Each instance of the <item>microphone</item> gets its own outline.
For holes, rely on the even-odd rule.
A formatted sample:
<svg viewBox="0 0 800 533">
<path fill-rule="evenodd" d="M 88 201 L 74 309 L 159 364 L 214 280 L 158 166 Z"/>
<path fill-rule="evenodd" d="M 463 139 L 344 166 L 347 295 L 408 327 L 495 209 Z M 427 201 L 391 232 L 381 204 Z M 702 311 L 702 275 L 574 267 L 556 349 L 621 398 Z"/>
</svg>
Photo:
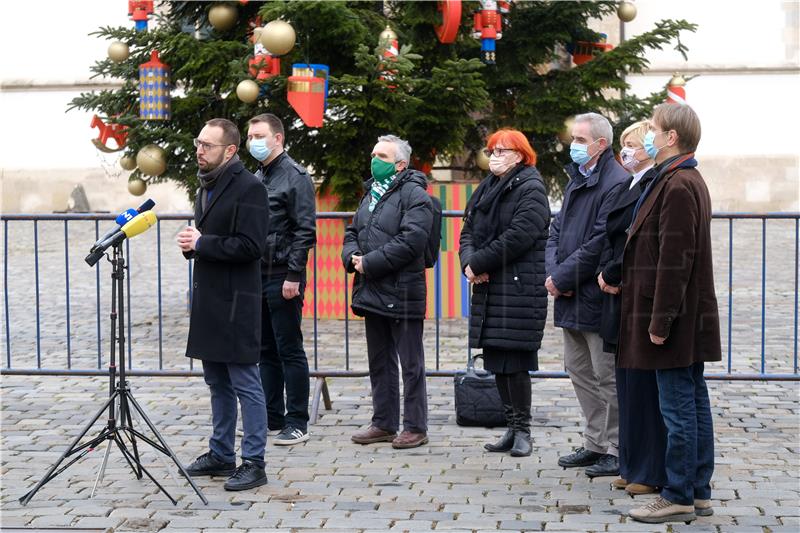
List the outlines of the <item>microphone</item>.
<svg viewBox="0 0 800 533">
<path fill-rule="evenodd" d="M 154 201 L 148 198 L 145 202 L 136 209 L 128 209 L 119 214 L 114 222 L 116 222 L 117 226 L 109 230 L 93 244 L 91 250 L 88 252 L 96 252 L 102 242 L 118 232 L 120 228 L 132 220 L 137 215 L 146 211 L 150 211 L 156 204 Z"/>
<path fill-rule="evenodd" d="M 117 231 L 98 245 L 96 250 L 92 251 L 85 259 L 86 263 L 90 266 L 94 266 L 104 254 L 106 249 L 119 244 L 126 239 L 132 238 L 146 231 L 157 222 L 157 217 L 155 213 L 148 210 L 136 216 Z"/>
</svg>

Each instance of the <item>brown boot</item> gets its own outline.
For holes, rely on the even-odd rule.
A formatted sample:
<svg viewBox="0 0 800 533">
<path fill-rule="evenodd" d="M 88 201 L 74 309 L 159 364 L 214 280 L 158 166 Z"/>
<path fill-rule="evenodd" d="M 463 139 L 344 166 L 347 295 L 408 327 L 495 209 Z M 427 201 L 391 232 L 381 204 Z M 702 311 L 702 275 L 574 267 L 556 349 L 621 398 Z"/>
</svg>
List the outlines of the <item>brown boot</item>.
<svg viewBox="0 0 800 533">
<path fill-rule="evenodd" d="M 658 489 L 656 487 L 643 484 L 635 483 L 629 483 L 625 488 L 626 492 L 632 495 L 642 495 L 654 493 L 658 492 Z"/>
<path fill-rule="evenodd" d="M 357 432 L 351 436 L 351 440 L 355 443 L 362 444 L 369 444 L 381 442 L 392 442 L 396 438 L 396 433 L 383 430 L 377 427 L 370 425 L 367 429 Z"/>
<path fill-rule="evenodd" d="M 610 483 L 613 489 L 625 489 L 628 485 L 628 481 L 622 478 L 619 478 Z"/>
<path fill-rule="evenodd" d="M 415 448 L 428 443 L 428 436 L 424 433 L 415 433 L 403 430 L 392 442 L 392 447 L 396 449 L 404 449 Z"/>
</svg>

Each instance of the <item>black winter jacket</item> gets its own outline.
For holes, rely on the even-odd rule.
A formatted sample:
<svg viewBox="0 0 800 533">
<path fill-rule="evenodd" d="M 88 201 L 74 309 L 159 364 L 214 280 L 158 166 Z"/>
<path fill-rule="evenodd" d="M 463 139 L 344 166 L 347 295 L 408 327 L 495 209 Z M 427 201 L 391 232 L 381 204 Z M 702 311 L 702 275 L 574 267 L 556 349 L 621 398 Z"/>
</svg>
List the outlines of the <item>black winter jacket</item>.
<svg viewBox="0 0 800 533">
<path fill-rule="evenodd" d="M 602 294 L 596 279 L 599 264 L 605 238 L 606 217 L 611 206 L 609 199 L 614 188 L 631 176 L 615 159 L 612 149 L 607 149 L 601 154 L 595 167 L 589 176 L 585 177 L 580 173 L 576 164 L 572 163 L 565 168 L 571 178 L 564 192 L 562 207 L 552 222 L 546 250 L 546 260 L 547 272 L 556 286 L 562 293 L 572 291 L 573 296 L 562 296 L 556 299 L 554 305 L 554 326 L 589 332 L 599 332 Z"/>
<path fill-rule="evenodd" d="M 365 274 L 355 273 L 351 308 L 356 315 L 362 316 L 368 312 L 399 319 L 423 319 L 426 311 L 426 284 L 424 254 L 433 220 L 432 202 L 427 192 L 427 177 L 419 171 L 408 169 L 399 174 L 389 189 L 376 204 L 373 211 L 369 212 L 370 194 L 364 196 L 351 224 L 346 227 L 342 253 L 342 260 L 347 272 L 355 272 L 351 262 L 353 254 L 363 255 L 362 264 Z"/>
<path fill-rule="evenodd" d="M 202 234 L 196 245 L 196 251 L 183 254 L 187 259 L 194 258 L 190 324 L 186 356 L 207 361 L 238 364 L 255 364 L 259 362 L 261 350 L 261 287 L 260 258 L 263 254 L 269 225 L 268 193 L 258 179 L 238 162 L 229 166 L 219 178 L 205 212 L 201 208 L 200 194 L 205 194 L 204 190 L 199 190 L 195 210 L 195 225 Z"/>
<path fill-rule="evenodd" d="M 462 273 L 469 265 L 475 275 L 489 273 L 489 282 L 473 285 L 469 324 L 469 342 L 471 347 L 532 352 L 540 348 L 547 315 L 547 292 L 545 286 L 545 248 L 550 220 L 550 210 L 544 183 L 535 167 L 519 165 L 506 176 L 498 187 L 492 187 L 493 174 L 484 179 L 473 194 L 467 206 L 463 228 L 461 232 L 459 253 Z"/>
<path fill-rule="evenodd" d="M 286 273 L 286 281 L 300 281 L 304 277 L 309 251 L 316 243 L 316 226 L 315 193 L 313 184 L 305 169 L 284 152 L 266 166 L 259 165 L 255 176 L 262 180 L 268 191 L 270 212 L 270 229 L 266 242 L 266 247 L 261 270 L 272 274 Z"/>
</svg>

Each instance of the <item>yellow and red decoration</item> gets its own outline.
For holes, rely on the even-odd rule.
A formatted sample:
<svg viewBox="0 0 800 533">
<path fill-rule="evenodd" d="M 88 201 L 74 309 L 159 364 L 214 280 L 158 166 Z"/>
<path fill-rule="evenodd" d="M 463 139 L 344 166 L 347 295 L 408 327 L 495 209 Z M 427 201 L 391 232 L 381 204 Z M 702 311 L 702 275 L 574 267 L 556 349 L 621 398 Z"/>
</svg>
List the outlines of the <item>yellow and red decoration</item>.
<svg viewBox="0 0 800 533">
<path fill-rule="evenodd" d="M 315 64 L 294 64 L 292 76 L 288 77 L 287 90 L 287 100 L 306 126 L 316 128 L 323 127 L 323 122 L 326 102 L 329 67 L 325 65 Z"/>
<path fill-rule="evenodd" d="M 579 41 L 575 44 L 572 53 L 572 59 L 575 65 L 581 65 L 593 59 L 596 51 L 605 52 L 612 49 L 613 45 L 606 42 L 607 40 L 607 34 L 601 33 L 597 42 Z"/>
<path fill-rule="evenodd" d="M 170 79 L 169 66 L 160 61 L 158 51 L 151 51 L 151 61 L 139 65 L 140 118 L 147 120 L 169 120 L 171 116 L 171 99 L 169 87 Z"/>
</svg>

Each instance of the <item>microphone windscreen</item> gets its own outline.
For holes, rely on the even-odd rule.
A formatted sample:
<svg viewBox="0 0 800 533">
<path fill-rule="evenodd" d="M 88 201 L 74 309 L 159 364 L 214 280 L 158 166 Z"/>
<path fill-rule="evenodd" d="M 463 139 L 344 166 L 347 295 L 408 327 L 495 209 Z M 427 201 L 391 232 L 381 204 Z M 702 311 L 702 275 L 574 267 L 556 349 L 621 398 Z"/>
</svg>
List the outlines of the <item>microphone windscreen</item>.
<svg viewBox="0 0 800 533">
<path fill-rule="evenodd" d="M 129 208 L 124 212 L 119 215 L 118 216 L 115 221 L 118 226 L 122 226 L 129 222 L 139 214 L 139 212 L 133 208 Z"/>
<path fill-rule="evenodd" d="M 137 209 L 138 213 L 140 213 L 145 212 L 150 210 L 154 207 L 155 203 L 152 199 L 148 199 Z"/>
<path fill-rule="evenodd" d="M 128 239 L 132 238 L 145 231 L 157 222 L 157 215 L 152 211 L 145 211 L 123 226 L 121 230 Z"/>
</svg>

